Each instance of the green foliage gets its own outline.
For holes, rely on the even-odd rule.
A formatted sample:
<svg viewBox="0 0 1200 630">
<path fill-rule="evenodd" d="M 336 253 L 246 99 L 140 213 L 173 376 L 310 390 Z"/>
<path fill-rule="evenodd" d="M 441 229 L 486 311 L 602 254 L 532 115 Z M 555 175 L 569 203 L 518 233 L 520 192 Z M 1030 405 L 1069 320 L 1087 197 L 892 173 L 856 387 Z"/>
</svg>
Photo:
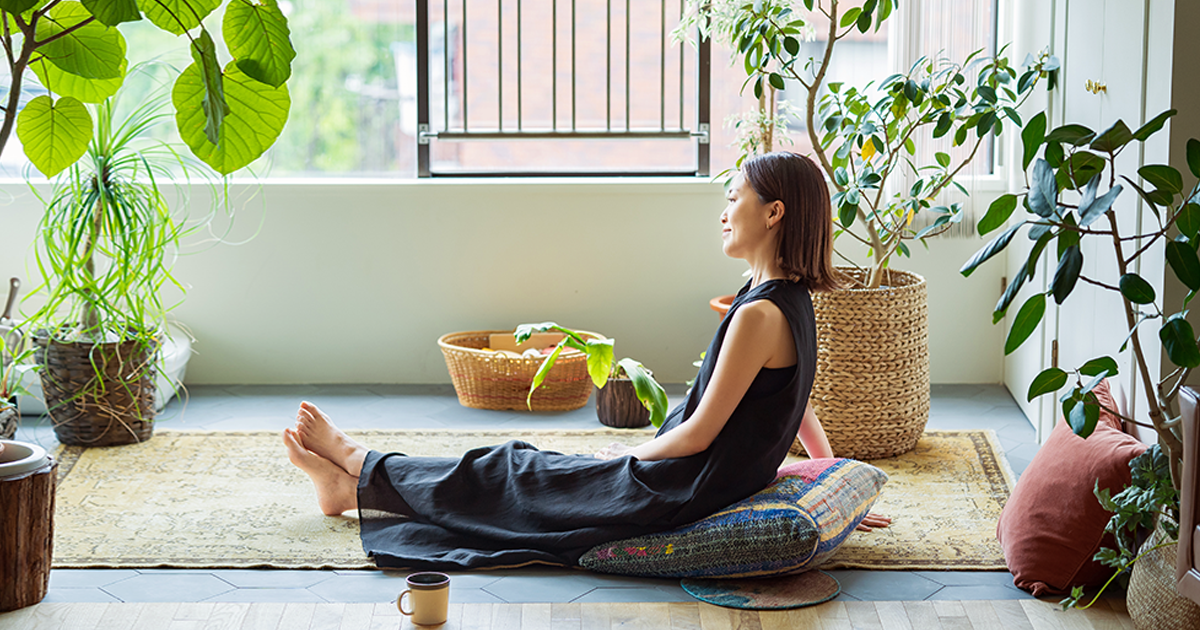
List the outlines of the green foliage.
<svg viewBox="0 0 1200 630">
<path fill-rule="evenodd" d="M 676 33 L 681 38 L 693 27 L 700 27 L 702 34 L 729 43 L 736 51 L 762 111 L 775 103 L 773 93 L 795 83 L 807 91 L 806 122 L 817 159 L 834 186 L 832 201 L 840 231 L 868 247 L 874 266 L 868 286 L 877 287 L 892 254 L 909 252 L 904 240 L 922 240 L 944 232 L 963 219 L 962 205 L 934 206 L 938 194 L 952 186 L 966 192 L 954 179 L 976 154 L 989 134 L 1001 135 L 1007 124 L 1018 128 L 1023 124 L 1017 110 L 1043 78 L 1053 82 L 1059 61 L 1048 54 L 1027 58 L 1020 73 L 1002 53 L 990 58 L 974 53 L 960 63 L 922 57 L 909 70 L 857 88 L 824 82 L 835 43 L 853 31 L 878 30 L 896 5 L 890 0 L 869 0 L 840 14 L 837 0 L 817 7 L 832 21 L 822 52 L 805 55 L 797 39 L 808 23 L 805 13 L 794 9 L 788 0 L 689 0 L 685 17 Z M 914 164 L 915 138 L 937 138 L 952 137 L 954 147 L 964 147 L 958 156 L 938 151 L 930 164 Z M 761 111 L 759 141 L 742 144 L 743 150 L 769 152 L 777 129 L 773 112 Z M 886 195 L 888 180 L 898 173 L 907 173 L 915 182 L 908 190 Z M 914 217 L 925 210 L 937 214 L 929 226 L 918 231 L 911 227 Z M 1006 205 L 999 206 L 986 227 L 993 230 Z M 1034 134 L 1040 143 L 1045 117 L 1035 120 Z M 1024 139 L 1027 155 L 1035 148 L 1032 137 Z M 860 226 L 866 237 L 848 229 Z M 812 2 L 805 2 L 806 10 L 813 11 Z"/>
<path fill-rule="evenodd" d="M 23 336 L 0 334 L 0 410 L 8 406 L 11 398 L 20 395 L 31 395 L 29 391 L 22 385 L 24 373 L 34 369 L 31 360 L 35 351 L 33 347 L 25 344 Z"/>
<path fill-rule="evenodd" d="M 0 2 L 0 17 L 7 27 L 0 33 L 0 42 L 9 53 L 7 57 L 10 82 L 0 135 L 0 154 L 14 128 L 32 164 L 48 177 L 59 174 L 79 157 L 93 135 L 91 121 L 76 115 L 83 109 L 79 103 L 99 103 L 114 95 L 124 80 L 129 64 L 125 38 L 115 25 L 146 19 L 160 30 L 187 37 L 196 62 L 179 78 L 203 75 L 200 90 L 184 89 L 175 104 L 182 119 L 185 111 L 200 110 L 206 142 L 195 141 L 194 133 L 185 136 L 194 153 L 224 175 L 259 157 L 273 143 L 288 116 L 287 82 L 293 57 L 287 21 L 273 0 L 235 0 L 225 9 L 226 44 L 234 59 L 222 68 L 215 43 L 203 21 L 220 6 L 220 0 L 90 0 L 83 1 L 7 0 Z M 30 69 L 49 94 L 20 107 L 22 87 L 31 78 Z M 264 133 L 236 121 L 250 121 L 267 129 Z"/>
<path fill-rule="evenodd" d="M 589 375 L 597 388 L 603 388 L 609 379 L 624 373 L 631 380 L 638 398 L 651 412 L 650 422 L 656 427 L 661 427 L 668 410 L 668 401 L 664 390 L 642 364 L 630 358 L 624 358 L 615 363 L 613 351 L 614 340 L 592 338 L 560 326 L 553 322 L 520 324 L 515 330 L 514 337 L 518 344 L 525 342 L 535 333 L 555 331 L 565 335 L 553 351 L 545 358 L 535 374 L 526 403 L 531 405 L 532 394 L 545 380 L 564 348 L 572 348 L 585 354 Z"/>
</svg>

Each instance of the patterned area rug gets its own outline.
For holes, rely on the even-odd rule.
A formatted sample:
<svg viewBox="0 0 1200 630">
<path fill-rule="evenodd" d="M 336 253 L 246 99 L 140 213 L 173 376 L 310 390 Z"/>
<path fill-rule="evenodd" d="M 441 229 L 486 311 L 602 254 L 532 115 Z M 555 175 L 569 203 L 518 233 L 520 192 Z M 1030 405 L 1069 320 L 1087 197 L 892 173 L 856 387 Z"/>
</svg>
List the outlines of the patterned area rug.
<svg viewBox="0 0 1200 630">
<path fill-rule="evenodd" d="M 325 517 L 319 512 L 308 478 L 287 461 L 279 435 L 271 432 L 209 432 L 161 430 L 144 444 L 117 447 L 61 449 L 55 525 L 54 568 L 373 568 L 373 563 L 362 553 L 355 516 Z M 901 457 L 872 461 L 891 477 L 874 510 L 894 518 L 892 527 L 869 533 L 856 532 L 825 568 L 953 570 L 996 570 L 1006 566 L 993 532 L 1014 480 L 991 431 L 927 432 L 915 450 Z M 601 429 L 588 431 L 352 431 L 353 436 L 374 448 L 428 456 L 456 456 L 470 448 L 519 438 L 541 448 L 570 453 L 591 453 L 616 440 L 632 445 L 652 438 L 650 431 Z"/>
</svg>

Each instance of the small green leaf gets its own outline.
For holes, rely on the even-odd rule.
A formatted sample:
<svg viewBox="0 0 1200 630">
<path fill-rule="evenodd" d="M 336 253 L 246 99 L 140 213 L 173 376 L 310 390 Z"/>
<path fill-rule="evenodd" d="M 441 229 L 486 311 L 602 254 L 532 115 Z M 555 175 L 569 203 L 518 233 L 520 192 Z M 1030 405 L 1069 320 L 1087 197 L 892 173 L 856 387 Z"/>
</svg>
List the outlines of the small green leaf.
<svg viewBox="0 0 1200 630">
<path fill-rule="evenodd" d="M 1115 360 L 1110 357 L 1105 356 L 1092 359 L 1079 368 L 1079 373 L 1089 376 L 1098 376 L 1102 374 L 1109 378 L 1118 375 L 1118 366 Z"/>
<path fill-rule="evenodd" d="M 1143 125 L 1133 133 L 1134 138 L 1140 141 L 1144 141 L 1162 128 L 1166 120 L 1178 112 L 1174 108 L 1161 113 Z"/>
<path fill-rule="evenodd" d="M 1129 142 L 1133 140 L 1133 134 L 1122 120 L 1117 120 L 1110 128 L 1102 132 L 1090 143 L 1089 147 L 1093 150 L 1105 153 L 1113 153 Z"/>
<path fill-rule="evenodd" d="M 231 53 L 237 61 L 237 66 L 249 77 L 273 87 L 283 85 L 291 75 L 291 65 L 296 53 L 290 41 L 290 33 L 286 17 L 278 8 L 274 0 L 264 0 L 260 5 L 248 0 L 231 0 L 225 11 L 223 23 L 223 35 Z M 776 89 L 783 89 L 781 84 Z"/>
<path fill-rule="evenodd" d="M 1128 273 L 1119 278 L 1119 287 L 1122 294 L 1128 300 L 1136 304 L 1148 304 L 1153 302 L 1156 295 L 1153 287 L 1136 273 Z"/>
<path fill-rule="evenodd" d="M 1055 392 L 1066 384 L 1068 379 L 1068 374 L 1060 368 L 1055 367 L 1051 367 L 1038 374 L 1031 383 L 1027 396 L 1027 401 L 1031 401 L 1035 398 L 1042 395 Z"/>
<path fill-rule="evenodd" d="M 939 165 L 944 168 L 948 167 L 951 161 L 950 157 L 947 153 L 943 152 L 935 152 L 935 159 Z"/>
<path fill-rule="evenodd" d="M 843 228 L 848 228 L 852 226 L 857 215 L 857 210 L 856 206 L 850 205 L 841 205 L 838 210 L 839 220 Z"/>
<path fill-rule="evenodd" d="M 1053 295 L 1056 303 L 1061 305 L 1073 289 L 1078 279 L 1083 263 L 1083 256 L 1078 246 L 1070 246 L 1060 260 L 1051 284 Z"/>
<path fill-rule="evenodd" d="M 1073 406 L 1068 415 L 1068 421 L 1074 433 L 1082 438 L 1086 438 L 1090 436 L 1094 430 L 1099 418 L 1099 406 L 1095 399 L 1094 395 L 1086 396 L 1084 401 Z"/>
<path fill-rule="evenodd" d="M 1189 168 L 1194 177 L 1200 178 L 1200 142 L 1193 138 L 1187 141 L 1186 146 L 1186 157 Z"/>
<path fill-rule="evenodd" d="M 1028 193 L 1027 203 L 1031 211 L 1042 217 L 1049 217 L 1054 214 L 1057 203 L 1057 196 L 1058 190 L 1053 169 L 1046 160 L 1039 159 L 1035 162 L 1032 182 L 1032 186 Z"/>
<path fill-rule="evenodd" d="M 999 322 L 1003 317 L 1008 307 L 1015 298 L 1021 287 L 1030 277 L 1027 270 L 1028 265 L 1021 265 L 1018 270 L 1017 274 L 1008 284 L 1000 299 L 994 308 L 993 317 L 993 325 Z"/>
<path fill-rule="evenodd" d="M 773 72 L 768 75 L 771 86 L 778 90 L 785 90 L 785 85 L 783 77 L 776 73 Z"/>
<path fill-rule="evenodd" d="M 116 26 L 121 23 L 138 21 L 142 19 L 136 0 L 82 0 L 82 4 L 102 23 L 111 26 Z"/>
<path fill-rule="evenodd" d="M 1004 225 L 1011 216 L 1017 205 L 1017 197 L 1013 194 L 1003 194 L 993 201 L 990 205 L 986 213 L 977 226 L 978 234 L 982 236 Z"/>
<path fill-rule="evenodd" d="M 1160 339 L 1163 343 L 1169 358 L 1176 365 L 1188 368 L 1200 367 L 1200 350 L 1198 350 L 1195 335 L 1191 326 L 1179 313 L 1167 319 L 1160 331 Z"/>
<path fill-rule="evenodd" d="M 1122 192 L 1122 186 L 1118 183 L 1102 196 L 1096 199 L 1085 208 L 1081 204 L 1080 211 L 1080 226 L 1087 227 L 1110 210 L 1118 195 Z"/>
<path fill-rule="evenodd" d="M 1175 194 L 1179 193 L 1182 189 L 1182 178 L 1180 173 L 1172 167 L 1165 165 L 1146 165 L 1138 169 L 1138 174 L 1148 182 L 1152 184 L 1157 188 Z"/>
<path fill-rule="evenodd" d="M 997 100 L 997 96 L 995 90 L 988 85 L 978 86 L 977 91 L 978 95 L 985 101 L 990 104 L 995 104 Z"/>
<path fill-rule="evenodd" d="M 1045 112 L 1040 112 L 1033 117 L 1021 132 L 1023 150 L 1022 171 L 1027 170 L 1034 157 L 1036 157 L 1037 150 L 1043 142 L 1047 123 Z"/>
<path fill-rule="evenodd" d="M 145 16 L 156 26 L 161 29 L 176 35 L 180 35 L 195 28 L 200 25 L 203 19 L 220 6 L 222 0 L 138 0 L 138 4 Z"/>
<path fill-rule="evenodd" d="M 1011 241 L 1019 229 L 1026 224 L 1021 222 L 1013 226 L 991 241 L 978 251 L 960 268 L 960 272 L 964 277 L 968 277 L 978 266 L 1004 249 Z"/>
<path fill-rule="evenodd" d="M 30 162 L 47 177 L 52 177 L 73 164 L 85 153 L 93 132 L 93 121 L 85 105 L 73 97 L 65 96 L 55 101 L 49 96 L 44 95 L 33 98 L 17 115 L 16 133 Z"/>
<path fill-rule="evenodd" d="M 1059 127 L 1050 132 L 1045 138 L 1045 142 L 1058 142 L 1071 144 L 1074 146 L 1081 146 L 1088 143 L 1095 135 L 1092 130 L 1082 125 L 1074 124 L 1068 124 Z"/>
<path fill-rule="evenodd" d="M 614 360 L 612 339 L 588 339 L 585 346 L 587 370 L 597 388 L 603 388 L 607 382 Z"/>
<path fill-rule="evenodd" d="M 1166 257 L 1170 266 L 1180 281 L 1192 291 L 1200 290 L 1200 261 L 1197 257 L 1196 251 L 1184 236 L 1184 241 L 1172 240 L 1166 244 Z"/>
<path fill-rule="evenodd" d="M 1030 337 L 1037 328 L 1043 317 L 1045 310 L 1045 294 L 1037 293 L 1029 298 L 1022 306 L 1014 319 L 1005 343 L 1005 356 L 1010 355 L 1014 351 L 1026 340 Z"/>
<path fill-rule="evenodd" d="M 1186 203 L 1180 210 L 1176 218 L 1176 224 L 1182 233 L 1190 239 L 1194 241 L 1200 231 L 1200 204 L 1194 203 Z"/>
<path fill-rule="evenodd" d="M 852 7 L 842 17 L 838 25 L 842 27 L 847 27 L 856 22 L 862 11 L 861 7 Z"/>
<path fill-rule="evenodd" d="M 791 55 L 797 55 L 800 49 L 800 42 L 794 37 L 789 36 L 784 38 L 784 49 Z"/>
</svg>

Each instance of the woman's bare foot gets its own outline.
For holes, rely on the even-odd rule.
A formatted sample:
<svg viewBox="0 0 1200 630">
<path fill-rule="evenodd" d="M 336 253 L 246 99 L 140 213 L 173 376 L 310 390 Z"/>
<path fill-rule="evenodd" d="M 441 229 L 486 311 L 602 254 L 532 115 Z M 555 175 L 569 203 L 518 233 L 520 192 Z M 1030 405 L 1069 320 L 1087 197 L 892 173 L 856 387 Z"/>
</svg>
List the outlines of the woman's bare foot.
<svg viewBox="0 0 1200 630">
<path fill-rule="evenodd" d="M 355 477 L 359 477 L 368 450 L 364 445 L 350 438 L 333 424 L 327 415 L 322 412 L 313 404 L 306 401 L 301 403 L 297 416 L 296 430 L 301 445 L 306 449 L 334 463 L 347 473 Z"/>
<path fill-rule="evenodd" d="M 320 509 L 325 515 L 335 516 L 349 510 L 357 509 L 357 480 L 332 462 L 305 449 L 294 429 L 284 429 L 283 440 L 287 449 L 289 460 L 308 475 L 314 484 Z"/>
</svg>

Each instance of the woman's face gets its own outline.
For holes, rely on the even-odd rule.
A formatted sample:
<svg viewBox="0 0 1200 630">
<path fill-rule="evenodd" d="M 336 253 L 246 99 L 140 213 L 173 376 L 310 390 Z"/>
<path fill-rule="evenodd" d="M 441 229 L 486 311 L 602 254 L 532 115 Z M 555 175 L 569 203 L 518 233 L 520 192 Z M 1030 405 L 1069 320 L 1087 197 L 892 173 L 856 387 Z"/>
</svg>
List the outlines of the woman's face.
<svg viewBox="0 0 1200 630">
<path fill-rule="evenodd" d="M 765 245 L 770 244 L 771 206 L 761 202 L 757 194 L 739 172 L 732 181 L 727 193 L 727 206 L 721 215 L 723 250 L 726 255 L 735 258 L 746 259 Z"/>
</svg>

